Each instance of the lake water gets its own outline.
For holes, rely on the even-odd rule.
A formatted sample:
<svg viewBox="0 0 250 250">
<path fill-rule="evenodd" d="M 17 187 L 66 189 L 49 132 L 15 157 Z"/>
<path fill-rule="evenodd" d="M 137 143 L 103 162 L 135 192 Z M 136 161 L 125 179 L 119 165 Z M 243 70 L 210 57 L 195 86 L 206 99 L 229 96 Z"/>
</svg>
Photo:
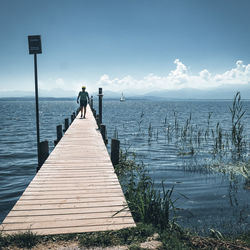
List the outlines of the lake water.
<svg viewBox="0 0 250 250">
<path fill-rule="evenodd" d="M 208 228 L 216 229 L 224 233 L 235 233 L 244 231 L 250 228 L 250 190 L 245 188 L 245 179 L 240 175 L 219 173 L 206 167 L 221 162 L 230 162 L 231 156 L 225 149 L 222 154 L 212 154 L 218 121 L 224 133 L 230 132 L 231 118 L 229 108 L 233 101 L 164 101 L 130 100 L 123 102 L 103 99 L 103 123 L 107 126 L 108 138 L 112 138 L 116 130 L 121 143 L 121 147 L 125 151 L 136 153 L 136 160 L 145 164 L 156 185 L 160 187 L 162 180 L 167 188 L 174 186 L 174 196 L 180 199 L 175 203 L 178 210 L 178 223 L 198 231 L 206 233 Z M 36 148 L 35 106 L 34 101 L 0 101 L 0 221 L 3 220 L 35 175 L 37 165 Z M 53 148 L 53 142 L 56 138 L 56 125 L 63 124 L 65 118 L 69 118 L 73 111 L 78 107 L 74 101 L 40 101 L 40 128 L 41 140 L 49 140 L 50 152 Z M 247 110 L 244 119 L 244 138 L 246 142 L 244 154 L 245 159 L 249 157 L 250 113 L 250 101 L 245 101 L 244 106 Z M 204 135 L 208 126 L 208 139 L 197 138 L 197 133 Z M 186 125 L 187 131 L 187 136 L 180 139 L 178 135 L 186 133 L 183 129 Z M 223 145 L 226 149 L 226 138 Z M 191 121 L 187 123 L 191 113 Z"/>
</svg>

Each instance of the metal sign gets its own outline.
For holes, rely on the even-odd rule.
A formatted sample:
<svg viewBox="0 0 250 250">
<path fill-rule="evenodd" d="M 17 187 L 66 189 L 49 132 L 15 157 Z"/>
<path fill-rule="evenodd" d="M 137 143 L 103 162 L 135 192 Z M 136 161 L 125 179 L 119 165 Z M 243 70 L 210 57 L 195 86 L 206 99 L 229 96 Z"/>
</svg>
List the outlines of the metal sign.
<svg viewBox="0 0 250 250">
<path fill-rule="evenodd" d="M 29 54 L 41 54 L 42 52 L 41 41 L 41 37 L 40 35 L 36 35 L 34 36 L 28 36 L 29 48 Z"/>
</svg>

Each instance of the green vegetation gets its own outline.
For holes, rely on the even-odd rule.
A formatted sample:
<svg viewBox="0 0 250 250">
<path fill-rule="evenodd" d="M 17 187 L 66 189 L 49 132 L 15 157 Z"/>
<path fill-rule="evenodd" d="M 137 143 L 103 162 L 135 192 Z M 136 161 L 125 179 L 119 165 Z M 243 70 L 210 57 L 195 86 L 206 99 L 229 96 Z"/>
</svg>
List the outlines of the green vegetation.
<svg viewBox="0 0 250 250">
<path fill-rule="evenodd" d="M 151 239 L 157 240 L 163 244 L 156 249 L 164 249 L 175 250 L 179 249 L 183 250 L 188 249 L 188 250 L 203 249 L 229 249 L 233 250 L 238 249 L 250 249 L 250 232 L 233 239 L 229 238 L 218 238 L 215 234 L 211 234 L 211 237 L 202 237 L 193 235 L 189 232 L 182 229 L 177 224 L 172 224 L 169 228 L 162 231 L 159 230 L 150 225 L 142 224 L 138 223 L 137 228 L 129 228 L 116 231 L 97 232 L 93 233 L 71 234 L 61 235 L 43 236 L 39 236 L 31 233 L 17 234 L 10 236 L 2 236 L 0 233 L 0 249 L 30 249 L 38 244 L 42 244 L 40 249 L 49 249 L 51 242 L 53 246 L 57 243 L 63 242 L 64 246 L 68 243 L 74 242 L 78 243 L 79 247 L 105 247 L 123 245 L 128 246 L 128 249 L 133 250 L 143 249 L 141 243 Z M 158 232 L 156 238 L 152 237 Z"/>
<path fill-rule="evenodd" d="M 132 160 L 127 160 L 127 155 L 121 152 L 120 157 L 120 162 L 116 167 L 115 165 L 115 170 L 118 176 L 130 210 L 134 218 L 135 222 L 140 222 L 153 225 L 161 230 L 169 226 L 170 221 L 170 210 L 174 212 L 174 202 L 170 199 L 173 192 L 173 186 L 171 190 L 165 190 L 164 184 L 162 183 L 162 190 L 157 190 L 152 179 L 145 168 L 144 164 L 137 164 Z"/>
<path fill-rule="evenodd" d="M 41 237 L 29 231 L 26 232 L 12 235 L 2 236 L 4 235 L 0 234 L 0 249 L 4 247 L 13 246 L 15 246 L 21 248 L 31 248 L 36 245 L 40 241 Z"/>
<path fill-rule="evenodd" d="M 139 224 L 134 228 L 129 228 L 123 229 L 116 231 L 96 232 L 94 233 L 86 233 L 81 236 L 79 240 L 80 246 L 88 247 L 92 247 L 96 246 L 103 247 L 113 246 L 124 245 L 135 245 L 144 241 L 155 232 L 155 230 L 151 225 Z"/>
<path fill-rule="evenodd" d="M 237 93 L 234 98 L 233 104 L 230 110 L 232 117 L 232 127 L 231 136 L 232 142 L 233 156 L 236 155 L 236 160 L 241 159 L 242 155 L 242 151 L 244 150 L 244 145 L 245 143 L 243 139 L 244 135 L 244 126 L 242 122 L 242 119 L 246 111 L 247 110 L 244 110 L 241 100 L 240 92 L 237 92 Z"/>
<path fill-rule="evenodd" d="M 250 240 L 250 232 L 244 235 L 241 235 L 239 239 L 227 239 L 218 231 L 210 229 L 210 237 L 206 238 L 194 235 L 189 231 L 182 228 L 176 224 L 175 217 L 171 218 L 171 214 L 175 215 L 175 207 L 174 205 L 175 201 L 172 201 L 171 196 L 174 190 L 173 188 L 166 191 L 162 182 L 162 190 L 157 192 L 152 180 L 149 176 L 143 164 L 135 164 L 135 154 L 132 155 L 133 159 L 129 159 L 127 151 L 126 153 L 121 152 L 120 157 L 120 163 L 114 167 L 121 184 L 129 207 L 134 219 L 137 223 L 144 223 L 140 226 L 152 225 L 154 229 L 159 235 L 159 240 L 162 244 L 161 249 L 213 249 L 217 247 L 220 249 L 246 249 L 242 246 L 246 246 L 250 247 L 249 238 Z M 141 249 L 138 245 L 134 245 L 132 249 Z"/>
</svg>

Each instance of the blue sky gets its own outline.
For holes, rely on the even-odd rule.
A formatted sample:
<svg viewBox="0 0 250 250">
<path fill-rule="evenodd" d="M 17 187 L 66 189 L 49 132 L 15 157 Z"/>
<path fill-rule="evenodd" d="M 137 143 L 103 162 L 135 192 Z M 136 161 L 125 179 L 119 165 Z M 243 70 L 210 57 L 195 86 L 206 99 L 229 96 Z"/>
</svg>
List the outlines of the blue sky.
<svg viewBox="0 0 250 250">
<path fill-rule="evenodd" d="M 4 0 L 0 0 L 0 91 L 20 90 L 25 91 L 34 91 L 33 56 L 28 54 L 27 35 L 41 35 L 43 54 L 38 55 L 39 88 L 46 90 L 57 88 L 75 91 L 79 89 L 83 82 L 91 92 L 99 86 L 109 90 L 120 91 L 137 91 L 146 92 L 151 90 L 192 88 L 203 89 L 242 85 L 247 86 L 250 82 L 250 0 L 244 0 L 137 0 Z"/>
</svg>

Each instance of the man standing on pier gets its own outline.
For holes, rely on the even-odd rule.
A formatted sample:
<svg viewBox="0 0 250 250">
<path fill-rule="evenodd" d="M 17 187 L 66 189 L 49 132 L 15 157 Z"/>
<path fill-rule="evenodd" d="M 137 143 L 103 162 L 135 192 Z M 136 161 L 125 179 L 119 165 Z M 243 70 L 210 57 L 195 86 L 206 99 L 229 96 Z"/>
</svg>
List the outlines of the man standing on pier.
<svg viewBox="0 0 250 250">
<path fill-rule="evenodd" d="M 86 90 L 86 87 L 84 86 L 82 86 L 82 91 L 80 91 L 78 96 L 77 99 L 77 103 L 79 103 L 79 97 L 80 99 L 80 106 L 81 114 L 81 118 L 83 117 L 85 120 L 86 116 L 85 118 L 86 114 L 86 108 L 89 101 L 89 97 L 88 92 L 84 91 Z M 84 109 L 84 117 L 83 114 L 83 107 Z"/>
</svg>

